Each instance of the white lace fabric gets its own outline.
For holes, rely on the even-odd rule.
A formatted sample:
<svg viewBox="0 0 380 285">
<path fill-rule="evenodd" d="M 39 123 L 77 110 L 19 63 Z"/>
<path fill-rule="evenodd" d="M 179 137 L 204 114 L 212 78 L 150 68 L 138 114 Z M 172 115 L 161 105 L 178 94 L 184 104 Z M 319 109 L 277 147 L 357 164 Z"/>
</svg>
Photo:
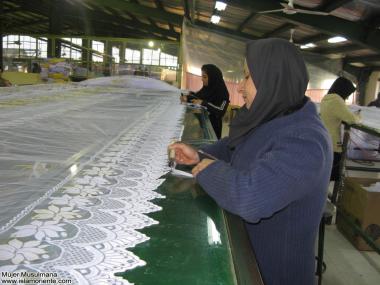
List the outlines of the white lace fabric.
<svg viewBox="0 0 380 285">
<path fill-rule="evenodd" d="M 164 197 L 154 191 L 164 180 L 159 178 L 168 171 L 167 160 L 167 145 L 175 138 L 180 138 L 184 109 L 178 103 L 179 90 L 156 80 L 124 76 L 115 78 L 97 79 L 85 83 L 65 86 L 41 86 L 25 95 L 26 88 L 12 88 L 0 97 L 0 108 L 5 110 L 0 117 L 8 119 L 0 122 L 2 171 L 0 186 L 0 272 L 27 272 L 56 273 L 55 278 L 63 280 L 70 279 L 72 284 L 130 284 L 126 281 L 113 274 L 146 264 L 127 249 L 150 238 L 136 230 L 158 223 L 144 214 L 161 210 L 159 206 L 152 204 L 150 200 Z"/>
</svg>

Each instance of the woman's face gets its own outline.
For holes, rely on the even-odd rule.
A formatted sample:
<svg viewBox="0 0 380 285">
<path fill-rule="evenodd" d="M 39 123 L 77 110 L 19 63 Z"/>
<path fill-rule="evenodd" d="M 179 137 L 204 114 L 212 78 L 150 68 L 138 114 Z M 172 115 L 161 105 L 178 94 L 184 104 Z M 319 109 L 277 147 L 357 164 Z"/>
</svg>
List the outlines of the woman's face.
<svg viewBox="0 0 380 285">
<path fill-rule="evenodd" d="M 250 108 L 255 98 L 257 91 L 257 90 L 253 81 L 250 74 L 246 61 L 245 60 L 244 67 L 244 78 L 240 83 L 238 87 L 238 92 L 242 94 L 247 109 L 251 109 Z"/>
<path fill-rule="evenodd" d="M 203 86 L 208 86 L 208 76 L 202 69 L 202 78 Z"/>
</svg>

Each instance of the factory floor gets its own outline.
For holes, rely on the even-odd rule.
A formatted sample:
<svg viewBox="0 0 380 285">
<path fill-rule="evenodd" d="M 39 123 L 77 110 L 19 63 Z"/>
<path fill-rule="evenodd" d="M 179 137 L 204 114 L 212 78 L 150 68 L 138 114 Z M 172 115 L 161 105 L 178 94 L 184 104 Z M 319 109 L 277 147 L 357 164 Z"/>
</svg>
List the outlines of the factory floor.
<svg viewBox="0 0 380 285">
<path fill-rule="evenodd" d="M 358 251 L 338 230 L 335 225 L 326 225 L 324 259 L 327 266 L 327 269 L 323 275 L 323 285 L 371 285 L 380 284 L 380 255 L 374 252 Z"/>
</svg>

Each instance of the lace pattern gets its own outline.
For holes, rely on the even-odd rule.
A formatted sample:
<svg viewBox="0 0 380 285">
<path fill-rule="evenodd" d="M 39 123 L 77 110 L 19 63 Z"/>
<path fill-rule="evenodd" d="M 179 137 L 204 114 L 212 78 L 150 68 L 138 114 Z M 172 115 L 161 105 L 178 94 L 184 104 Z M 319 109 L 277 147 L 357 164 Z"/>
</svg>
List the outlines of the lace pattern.
<svg viewBox="0 0 380 285">
<path fill-rule="evenodd" d="M 54 272 L 62 279 L 71 279 L 73 284 L 130 284 L 126 281 L 113 275 L 117 272 L 121 272 L 139 266 L 143 266 L 145 262 L 126 249 L 150 238 L 136 230 L 158 223 L 144 214 L 161 210 L 159 206 L 152 204 L 150 200 L 164 197 L 154 191 L 164 180 L 159 178 L 168 171 L 166 147 L 172 139 L 180 137 L 181 129 L 179 122 L 183 115 L 183 108 L 178 106 L 178 98 L 173 96 L 162 96 L 160 103 L 136 123 L 94 156 L 85 164 L 77 167 L 75 175 L 67 176 L 47 193 L 4 226 L 0 238 L 0 272 Z"/>
</svg>

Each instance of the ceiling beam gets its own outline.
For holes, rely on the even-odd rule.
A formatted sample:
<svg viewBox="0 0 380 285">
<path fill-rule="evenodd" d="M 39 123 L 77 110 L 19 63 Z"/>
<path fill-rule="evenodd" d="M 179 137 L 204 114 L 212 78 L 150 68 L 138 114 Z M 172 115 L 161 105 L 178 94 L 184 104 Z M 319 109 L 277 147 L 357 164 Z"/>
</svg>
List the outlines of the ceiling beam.
<svg viewBox="0 0 380 285">
<path fill-rule="evenodd" d="M 260 38 L 246 33 L 236 31 L 218 26 L 214 25 L 215 24 L 208 23 L 201 21 L 197 20 L 194 24 L 199 27 L 207 29 L 211 31 L 225 35 L 239 38 L 242 40 L 256 40 Z"/>
<path fill-rule="evenodd" d="M 348 52 L 359 50 L 361 49 L 361 47 L 356 45 L 344 45 L 346 46 L 341 46 L 332 48 L 318 49 L 316 49 L 316 52 L 326 55 L 331 54 L 347 53 Z"/>
<path fill-rule="evenodd" d="M 188 20 L 192 21 L 190 10 L 190 6 L 188 0 L 183 0 L 184 4 L 183 2 L 184 8 L 184 15 Z"/>
<path fill-rule="evenodd" d="M 160 36 L 154 35 L 149 32 L 145 32 L 140 30 L 135 29 L 134 27 L 128 27 L 124 25 L 120 28 L 122 26 L 115 24 L 102 22 L 92 27 L 92 32 L 94 35 L 98 35 L 110 37 L 129 37 L 136 38 L 159 39 L 163 39 L 168 40 L 164 36 Z M 81 18 L 70 18 L 71 23 L 77 25 L 83 25 Z M 67 17 L 66 15 L 63 17 Z M 86 35 L 89 36 L 91 35 Z"/>
<path fill-rule="evenodd" d="M 331 38 L 331 35 L 320 34 L 312 36 L 308 37 L 307 37 L 297 41 L 297 44 L 304 45 L 310 43 L 315 43 L 321 41 L 327 40 L 327 39 Z"/>
<path fill-rule="evenodd" d="M 380 55 L 373 55 L 369 56 L 364 56 L 350 57 L 346 57 L 345 60 L 347 63 L 360 62 L 367 62 L 380 61 Z"/>
<path fill-rule="evenodd" d="M 264 35 L 261 36 L 264 38 L 274 37 L 296 27 L 294 24 L 290 24 L 288 23 L 281 26 L 274 30 L 264 34 Z"/>
<path fill-rule="evenodd" d="M 93 11 L 89 12 L 87 16 L 83 18 L 83 13 L 75 7 L 71 5 L 65 5 L 65 13 L 60 16 L 68 23 L 73 19 L 80 19 L 82 23 L 75 27 L 77 31 L 79 26 L 81 33 L 88 25 L 88 23 L 97 23 L 101 22 L 104 26 L 108 23 L 118 22 L 120 26 L 132 26 L 138 30 L 146 30 L 152 33 L 158 33 L 164 36 L 179 39 L 179 34 L 174 31 L 169 31 L 165 29 L 152 25 L 139 22 L 141 21 L 136 22 L 138 19 L 134 15 L 127 12 L 127 14 L 131 16 L 133 20 L 128 20 L 116 14 L 112 16 L 104 12 L 97 12 Z M 24 8 L 35 13 L 38 12 L 42 15 L 48 17 L 48 11 L 38 11 L 34 4 L 26 3 L 29 1 L 25 1 Z M 92 27 L 90 29 L 86 29 L 85 34 L 93 34 Z M 114 32 L 117 35 L 117 30 L 114 30 L 110 33 Z"/>
<path fill-rule="evenodd" d="M 41 19 L 34 21 L 24 22 L 16 24 L 12 24 L 12 26 L 10 27 L 13 31 L 13 29 L 17 29 L 25 27 L 33 26 L 43 24 L 49 24 L 49 20 L 48 19 L 44 19 L 42 20 Z"/>
<path fill-rule="evenodd" d="M 352 2 L 354 0 L 325 0 L 318 6 L 314 9 L 313 10 L 321 11 L 330 13 L 331 12 L 343 6 L 348 3 Z"/>
<path fill-rule="evenodd" d="M 156 5 L 159 10 L 160 8 L 160 10 L 165 12 L 165 10 L 163 4 L 161 0 L 154 0 L 155 4 Z M 171 31 L 175 31 L 173 26 L 172 23 L 168 22 L 169 28 Z"/>
<path fill-rule="evenodd" d="M 7 14 L 12 14 L 18 12 L 23 11 L 25 10 L 21 7 L 14 7 L 12 8 L 4 9 L 2 13 L 1 12 L 1 16 L 3 16 Z"/>
<path fill-rule="evenodd" d="M 340 35 L 344 36 L 355 43 L 362 46 L 380 51 L 380 31 L 373 29 L 368 29 L 368 26 L 360 21 L 354 22 L 331 16 L 324 16 L 300 14 L 288 15 L 284 13 L 271 14 L 275 17 L 284 19 L 288 22 L 297 25 L 306 25 L 314 28 L 325 34 L 332 35 Z M 235 4 L 241 7 L 249 9 L 252 11 L 259 11 L 272 10 L 281 8 L 280 2 L 276 0 L 257 0 L 253 1 L 247 0 L 230 0 L 231 5 Z"/>
<path fill-rule="evenodd" d="M 49 17 L 49 15 L 51 4 L 50 2 L 49 5 L 46 5 L 46 3 L 40 0 L 35 1 L 34 0 L 32 4 L 31 1 L 23 0 L 15 0 L 13 1 L 21 7 L 25 12 L 29 12 L 33 13 L 37 15 L 46 16 L 44 17 Z"/>
<path fill-rule="evenodd" d="M 100 7 L 109 7 L 117 10 L 129 12 L 139 16 L 145 16 L 149 15 L 149 17 L 159 20 L 164 21 L 178 25 L 181 25 L 183 17 L 179 15 L 155 8 L 148 7 L 138 4 L 130 2 L 115 0 L 106 0 L 108 1 L 100 0 L 88 0 L 85 2 L 91 2 L 91 4 L 96 4 Z"/>
<path fill-rule="evenodd" d="M 130 28 L 131 27 L 138 31 L 146 31 L 151 34 L 158 33 L 165 37 L 170 37 L 174 38 L 179 39 L 179 34 L 165 29 L 159 28 L 154 25 L 145 24 L 140 22 L 137 22 L 133 20 L 129 20 L 122 18 L 123 20 L 121 21 L 116 17 L 108 15 L 102 15 L 100 18 L 97 12 L 93 15 L 91 15 L 86 19 L 77 14 L 65 14 L 61 16 L 68 20 L 76 19 L 82 23 L 78 26 L 83 26 L 83 21 L 88 21 L 88 20 L 92 23 L 97 23 L 97 25 L 107 26 L 108 24 L 112 24 L 113 26 Z M 111 34 L 113 32 L 117 33 L 117 30 L 111 30 Z"/>
<path fill-rule="evenodd" d="M 252 21 L 256 18 L 260 16 L 261 15 L 255 12 L 252 12 L 239 26 L 237 29 L 238 32 L 241 32 L 248 23 Z"/>
</svg>

